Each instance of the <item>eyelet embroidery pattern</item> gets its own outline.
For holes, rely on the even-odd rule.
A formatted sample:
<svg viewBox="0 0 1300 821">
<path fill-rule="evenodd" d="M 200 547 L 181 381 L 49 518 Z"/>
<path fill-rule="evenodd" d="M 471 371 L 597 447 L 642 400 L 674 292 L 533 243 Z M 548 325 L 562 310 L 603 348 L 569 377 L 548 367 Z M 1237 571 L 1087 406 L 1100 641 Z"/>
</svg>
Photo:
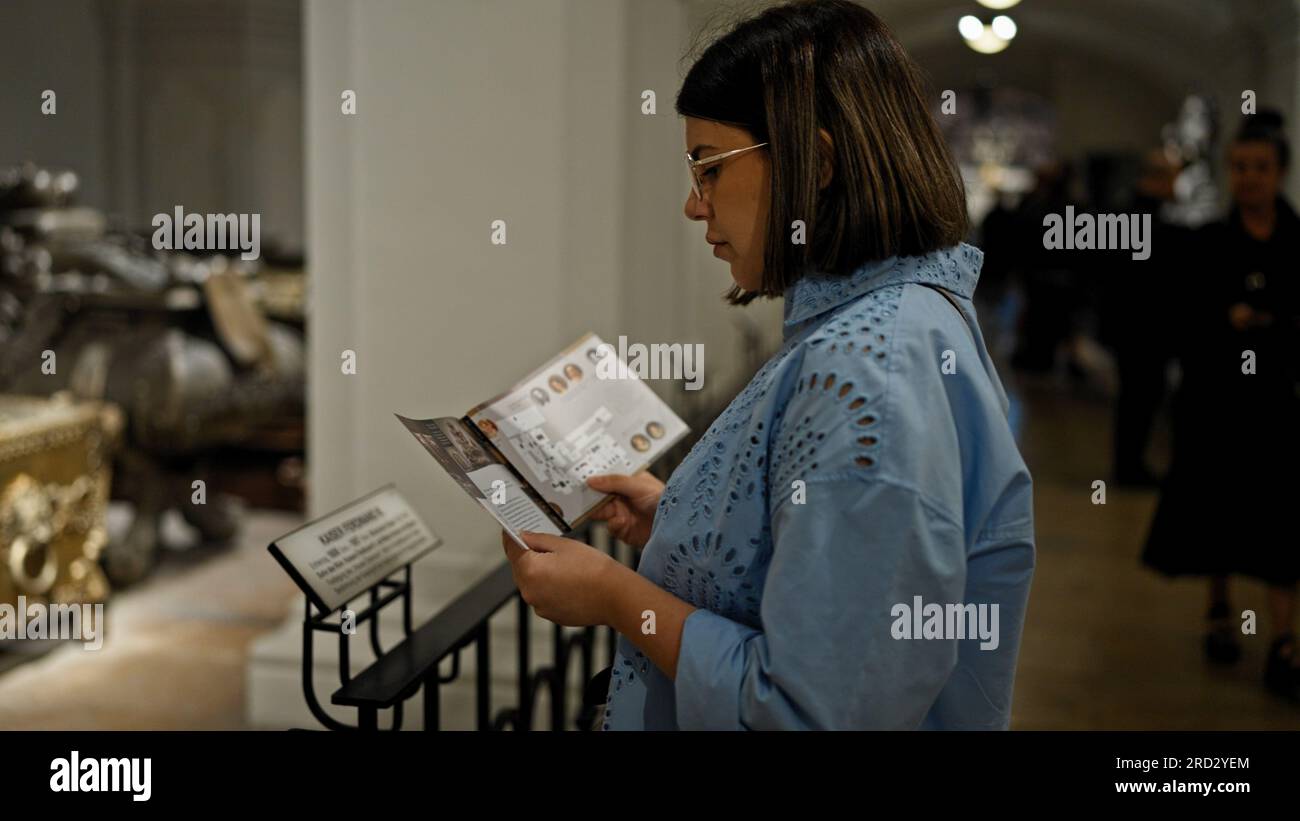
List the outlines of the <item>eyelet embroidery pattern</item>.
<svg viewBox="0 0 1300 821">
<path fill-rule="evenodd" d="M 881 469 L 886 389 L 890 373 L 897 314 L 906 285 L 917 282 L 939 284 L 968 295 L 978 274 L 980 250 L 965 245 L 925 258 L 897 258 L 868 264 L 850 277 L 802 279 L 786 290 L 785 342 L 702 435 L 668 481 L 659 504 L 650 542 L 641 553 L 638 572 L 683 600 L 729 619 L 761 630 L 761 594 L 773 559 L 771 516 L 773 504 L 789 496 L 793 478 L 870 476 Z M 638 725 L 641 712 L 670 708 L 674 687 L 627 638 L 620 635 L 603 726 Z M 617 697 L 629 701 L 628 716 L 614 721 L 610 709 Z"/>
<path fill-rule="evenodd" d="M 865 473 L 876 466 L 880 447 L 878 399 L 884 395 L 887 377 L 889 343 L 894 330 L 892 320 L 897 312 L 904 285 L 893 285 L 869 292 L 830 319 L 807 339 L 807 346 L 818 353 L 805 362 L 805 370 L 818 369 L 810 374 L 802 374 L 785 411 L 787 415 L 771 457 L 774 463 L 772 487 L 786 494 L 796 479 L 847 472 Z M 832 443 L 825 442 L 829 433 Z"/>
<path fill-rule="evenodd" d="M 801 321 L 820 313 L 830 307 L 841 304 L 854 295 L 877 285 L 871 281 L 878 277 L 892 281 L 924 282 L 954 289 L 970 276 L 966 271 L 979 271 L 984 252 L 974 246 L 964 243 L 959 246 L 923 256 L 899 257 L 868 264 L 846 277 L 820 277 L 802 280 L 796 283 L 786 298 L 790 305 L 787 321 Z"/>
<path fill-rule="evenodd" d="M 791 294 L 787 298 L 794 302 L 789 315 L 798 318 L 804 318 L 814 316 L 833 306 L 841 304 L 857 290 L 861 289 L 870 278 L 879 272 L 879 268 L 870 266 L 848 277 L 820 278 L 803 280 L 796 283 Z"/>
<path fill-rule="evenodd" d="M 635 674 L 640 673 L 643 677 L 649 674 L 649 660 L 641 651 L 636 650 L 633 659 L 621 658 L 621 664 L 614 664 L 611 670 L 611 685 L 610 696 L 620 691 L 624 685 L 625 681 L 629 684 L 635 680 Z M 612 698 L 607 696 L 603 718 L 603 730 L 610 730 L 610 719 L 613 714 L 611 708 Z"/>
<path fill-rule="evenodd" d="M 656 517 L 656 531 L 660 525 L 660 515 L 668 528 L 672 517 L 685 516 L 685 527 L 693 533 L 689 540 L 663 546 L 664 554 L 656 557 L 664 588 L 694 605 L 752 626 L 758 626 L 760 590 L 771 558 L 770 525 L 765 521 L 744 523 L 744 527 L 758 533 L 746 534 L 733 543 L 722 543 L 723 524 L 741 502 L 754 501 L 766 510 L 769 435 L 777 420 L 765 421 L 758 409 L 774 384 L 772 373 L 786 361 L 786 355 L 799 344 L 791 339 L 778 354 L 769 359 L 746 387 L 697 441 L 665 488 Z"/>
<path fill-rule="evenodd" d="M 723 543 L 721 533 L 706 532 L 702 538 L 693 535 L 689 544 L 679 543 L 673 547 L 664 569 L 663 585 L 666 590 L 698 607 L 710 610 L 732 620 L 754 625 L 758 623 L 759 611 L 758 591 L 749 570 L 763 568 L 770 560 L 771 550 L 763 550 L 764 537 L 748 539 L 748 549 L 742 552 Z"/>
<path fill-rule="evenodd" d="M 686 525 L 694 527 L 703 515 L 707 520 L 713 517 L 718 505 L 723 472 L 732 464 L 731 488 L 723 502 L 725 512 L 730 513 L 734 502 L 743 494 L 747 498 L 757 491 L 765 491 L 764 466 L 767 434 L 762 421 L 752 422 L 754 407 L 766 397 L 771 386 L 770 373 L 781 365 L 795 345 L 792 339 L 774 356 L 765 363 L 746 387 L 712 424 L 691 449 L 664 490 L 656 516 L 675 508 L 685 492 L 689 492 L 690 509 Z M 744 441 L 753 443 L 740 458 L 729 459 L 727 442 L 745 425 L 752 425 L 751 436 Z M 754 462 L 755 450 L 759 454 Z"/>
</svg>

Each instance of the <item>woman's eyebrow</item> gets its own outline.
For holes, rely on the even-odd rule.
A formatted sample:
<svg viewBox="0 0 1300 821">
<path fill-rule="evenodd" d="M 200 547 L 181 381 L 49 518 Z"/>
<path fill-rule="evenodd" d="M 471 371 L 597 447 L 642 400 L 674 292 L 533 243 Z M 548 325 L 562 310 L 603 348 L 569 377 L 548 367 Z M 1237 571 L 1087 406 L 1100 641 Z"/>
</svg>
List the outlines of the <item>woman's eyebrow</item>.
<svg viewBox="0 0 1300 821">
<path fill-rule="evenodd" d="M 690 152 L 691 156 L 697 160 L 701 158 L 701 153 L 707 149 L 711 150 L 716 148 L 715 146 L 707 144 L 702 144 L 694 147 Z"/>
</svg>

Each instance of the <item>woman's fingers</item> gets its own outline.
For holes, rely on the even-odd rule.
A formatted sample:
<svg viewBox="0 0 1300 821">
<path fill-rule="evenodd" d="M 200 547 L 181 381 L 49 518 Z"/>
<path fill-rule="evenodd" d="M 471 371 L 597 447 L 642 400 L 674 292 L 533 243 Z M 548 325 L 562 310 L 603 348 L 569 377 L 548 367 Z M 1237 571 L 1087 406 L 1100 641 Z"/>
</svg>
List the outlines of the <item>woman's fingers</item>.
<svg viewBox="0 0 1300 821">
<path fill-rule="evenodd" d="M 602 474 L 592 476 L 587 479 L 587 485 L 595 490 L 603 492 L 618 492 L 614 489 L 620 476 L 616 474 Z"/>
<path fill-rule="evenodd" d="M 593 519 L 606 522 L 611 533 L 618 539 L 626 541 L 633 536 L 632 531 L 641 515 L 634 510 L 633 500 L 640 504 L 652 506 L 657 503 L 657 493 L 646 493 L 648 484 L 653 486 L 657 481 L 643 473 L 632 476 L 617 474 L 604 474 L 591 477 L 587 480 L 588 485 L 597 491 L 618 494 L 591 514 Z"/>
<path fill-rule="evenodd" d="M 563 537 L 547 534 L 524 531 L 519 535 L 531 550 L 539 552 L 553 552 L 561 548 L 566 540 Z"/>
<path fill-rule="evenodd" d="M 526 552 L 514 539 L 508 531 L 502 530 L 502 537 L 503 546 L 506 556 L 510 561 L 514 562 L 518 557 Z"/>
<path fill-rule="evenodd" d="M 626 519 L 630 510 L 625 500 L 621 498 L 613 498 L 596 512 L 592 514 L 594 518 L 612 523 L 614 519 Z"/>
<path fill-rule="evenodd" d="M 636 477 L 623 474 L 603 474 L 590 477 L 587 481 L 588 486 L 601 492 L 618 494 L 624 496 L 634 495 L 637 491 L 636 486 L 637 482 Z"/>
<path fill-rule="evenodd" d="M 620 500 L 618 499 L 611 499 L 591 513 L 591 518 L 604 521 L 610 519 L 618 514 L 616 507 Z"/>
</svg>

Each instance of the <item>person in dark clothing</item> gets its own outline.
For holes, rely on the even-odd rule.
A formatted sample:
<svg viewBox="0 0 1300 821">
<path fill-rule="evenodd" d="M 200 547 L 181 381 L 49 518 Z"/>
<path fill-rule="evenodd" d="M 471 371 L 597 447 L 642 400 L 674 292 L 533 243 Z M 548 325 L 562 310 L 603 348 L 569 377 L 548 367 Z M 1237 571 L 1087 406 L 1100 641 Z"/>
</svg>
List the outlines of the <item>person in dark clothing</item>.
<svg viewBox="0 0 1300 821">
<path fill-rule="evenodd" d="M 1021 266 L 1025 236 L 1016 208 L 1009 203 L 1009 195 L 1000 191 L 995 193 L 995 204 L 985 216 L 980 228 L 981 238 L 980 248 L 985 252 L 984 264 L 981 273 L 979 298 L 976 303 L 992 306 L 999 305 L 1005 296 L 1011 277 Z"/>
<path fill-rule="evenodd" d="M 1081 331 L 1080 320 L 1085 299 L 1079 273 L 1084 252 L 1078 250 L 1046 249 L 1043 242 L 1044 217 L 1050 214 L 1063 215 L 1069 205 L 1081 205 L 1072 199 L 1073 169 L 1068 163 L 1054 162 L 1037 169 L 1035 187 L 1021 203 L 1015 215 L 1019 233 L 1017 262 L 1020 268 L 1024 301 L 1019 323 L 1019 337 L 1011 358 L 1012 368 L 1031 373 L 1051 372 L 1063 352 L 1070 373 L 1076 377 L 1081 374 L 1074 352 Z"/>
<path fill-rule="evenodd" d="M 1300 658 L 1295 631 L 1297 581 L 1300 577 L 1300 542 L 1296 540 L 1293 509 L 1300 485 L 1296 468 L 1300 445 L 1296 358 L 1300 351 L 1300 300 L 1295 259 L 1300 219 L 1280 191 L 1290 157 L 1279 114 L 1264 112 L 1247 117 L 1229 150 L 1229 180 L 1233 204 L 1227 219 L 1205 227 L 1197 239 L 1189 293 L 1198 295 L 1182 345 L 1183 380 L 1174 404 L 1174 456 L 1142 558 L 1150 566 L 1168 575 L 1209 575 L 1209 627 L 1204 648 L 1212 662 L 1232 663 L 1241 654 L 1236 638 L 1240 623 L 1229 607 L 1228 575 L 1245 574 L 1268 583 L 1272 636 L 1264 680 L 1272 691 L 1300 701 Z"/>
<path fill-rule="evenodd" d="M 1169 161 L 1160 148 L 1148 153 L 1131 212 L 1151 215 L 1150 258 L 1135 261 L 1126 250 L 1112 255 L 1111 290 L 1114 296 L 1106 314 L 1116 358 L 1119 386 L 1115 410 L 1113 444 L 1113 471 L 1116 484 L 1139 487 L 1155 487 L 1159 482 L 1146 466 L 1144 455 L 1156 415 L 1166 392 L 1166 367 L 1175 355 L 1175 343 L 1166 335 L 1150 333 L 1150 323 L 1165 313 L 1177 271 L 1184 270 L 1189 231 L 1161 220 L 1161 205 L 1173 198 L 1177 166 Z"/>
</svg>

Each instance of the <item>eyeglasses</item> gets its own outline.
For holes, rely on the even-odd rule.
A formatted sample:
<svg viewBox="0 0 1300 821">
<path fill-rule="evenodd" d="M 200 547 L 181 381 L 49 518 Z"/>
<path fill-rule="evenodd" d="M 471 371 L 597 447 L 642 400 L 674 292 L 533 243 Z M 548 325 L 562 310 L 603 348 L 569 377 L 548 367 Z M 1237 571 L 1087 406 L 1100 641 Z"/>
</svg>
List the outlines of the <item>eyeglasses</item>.
<svg viewBox="0 0 1300 821">
<path fill-rule="evenodd" d="M 700 159 L 696 159 L 691 156 L 690 152 L 686 152 L 685 157 L 691 180 L 692 189 L 696 197 L 702 200 L 705 198 L 705 179 L 699 169 L 705 166 L 714 164 L 731 157 L 768 145 L 767 141 L 758 144 L 725 152 Z"/>
</svg>

